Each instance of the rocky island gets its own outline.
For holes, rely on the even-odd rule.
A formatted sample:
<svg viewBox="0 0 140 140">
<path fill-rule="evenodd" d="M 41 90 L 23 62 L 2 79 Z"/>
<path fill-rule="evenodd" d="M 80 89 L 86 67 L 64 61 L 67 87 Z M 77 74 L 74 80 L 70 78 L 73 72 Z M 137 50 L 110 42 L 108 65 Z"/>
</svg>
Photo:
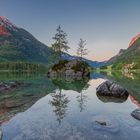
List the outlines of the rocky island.
<svg viewBox="0 0 140 140">
<path fill-rule="evenodd" d="M 63 76 L 76 77 L 74 78 L 83 77 L 89 77 L 90 73 L 89 69 L 89 65 L 85 62 L 77 59 L 73 60 L 61 60 L 50 69 L 48 73 L 48 77 L 54 77 Z"/>
</svg>

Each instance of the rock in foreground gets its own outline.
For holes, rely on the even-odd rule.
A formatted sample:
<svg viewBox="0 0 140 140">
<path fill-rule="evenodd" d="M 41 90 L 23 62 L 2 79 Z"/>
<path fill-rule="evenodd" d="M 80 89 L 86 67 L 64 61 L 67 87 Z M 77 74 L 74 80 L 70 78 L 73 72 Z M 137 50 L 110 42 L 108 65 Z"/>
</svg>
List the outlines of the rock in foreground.
<svg viewBox="0 0 140 140">
<path fill-rule="evenodd" d="M 135 119 L 140 120 L 140 108 L 135 110 L 131 113 L 131 117 L 132 115 Z"/>
<path fill-rule="evenodd" d="M 101 96 L 108 96 L 119 97 L 117 98 L 122 97 L 128 97 L 129 94 L 127 90 L 116 83 L 111 81 L 105 81 L 105 82 L 98 86 L 96 89 L 97 94 Z"/>
<path fill-rule="evenodd" d="M 10 82 L 6 83 L 2 82 L 0 84 L 0 92 L 9 91 L 9 90 L 17 88 L 23 84 L 23 83 L 18 82 L 16 81 L 12 81 L 14 82 Z"/>
<path fill-rule="evenodd" d="M 90 75 L 89 68 L 88 64 L 85 62 L 78 60 L 60 60 L 62 61 L 58 61 L 60 62 L 56 64 L 49 70 L 48 75 L 50 77 L 66 76 L 77 77 L 86 77 Z"/>
</svg>

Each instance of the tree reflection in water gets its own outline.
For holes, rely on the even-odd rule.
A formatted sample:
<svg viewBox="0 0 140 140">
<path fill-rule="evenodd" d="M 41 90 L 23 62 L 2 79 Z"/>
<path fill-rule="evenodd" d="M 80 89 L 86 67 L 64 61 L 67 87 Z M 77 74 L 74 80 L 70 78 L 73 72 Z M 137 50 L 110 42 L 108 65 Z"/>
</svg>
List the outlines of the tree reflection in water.
<svg viewBox="0 0 140 140">
<path fill-rule="evenodd" d="M 79 104 L 80 112 L 84 111 L 86 108 L 87 96 L 81 91 L 80 95 L 78 97 L 77 95 L 77 100 Z"/>
<path fill-rule="evenodd" d="M 62 120 L 64 117 L 65 117 L 67 108 L 68 106 L 69 101 L 65 94 L 62 94 L 61 89 L 57 90 L 56 91 L 56 92 L 52 94 L 52 101 L 50 101 L 50 103 L 54 108 L 54 110 L 53 110 L 56 116 L 57 116 L 57 120 L 60 125 Z"/>
<path fill-rule="evenodd" d="M 57 117 L 57 121 L 59 122 L 59 125 L 64 117 L 65 117 L 68 105 L 69 101 L 70 102 L 67 96 L 65 95 L 67 94 L 62 93 L 62 89 L 65 90 L 72 90 L 77 92 L 81 94 L 78 97 L 77 95 L 77 100 L 79 104 L 80 112 L 81 112 L 86 108 L 87 96 L 82 92 L 85 90 L 89 87 L 88 81 L 90 80 L 88 78 L 84 79 L 65 78 L 60 77 L 62 78 L 60 78 L 52 79 L 53 84 L 56 86 L 57 86 L 58 90 L 54 91 L 56 92 L 52 94 L 52 98 L 53 98 L 51 102 L 50 100 L 50 104 L 54 107 L 54 111 Z"/>
<path fill-rule="evenodd" d="M 79 104 L 80 112 L 84 111 L 86 108 L 87 97 L 85 92 L 83 91 L 87 91 L 86 90 L 89 86 L 88 81 L 83 80 L 82 82 L 81 80 L 81 85 L 83 85 L 83 87 L 79 93 L 81 94 L 78 96 L 77 95 L 77 100 Z"/>
</svg>

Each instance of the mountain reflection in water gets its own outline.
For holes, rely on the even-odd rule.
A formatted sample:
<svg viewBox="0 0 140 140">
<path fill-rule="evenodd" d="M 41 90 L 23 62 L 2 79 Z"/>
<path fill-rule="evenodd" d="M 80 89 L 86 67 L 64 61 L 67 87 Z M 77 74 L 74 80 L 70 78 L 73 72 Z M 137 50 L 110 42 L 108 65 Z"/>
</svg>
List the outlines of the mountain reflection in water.
<svg viewBox="0 0 140 140">
<path fill-rule="evenodd" d="M 139 90 L 140 92 L 139 78 L 130 79 L 121 74 L 114 73 L 109 75 L 104 73 L 104 75 L 99 73 L 97 74 L 95 73 L 91 75 L 91 79 L 77 79 L 65 78 L 49 79 L 44 75 L 32 76 L 28 79 L 20 77 L 20 80 L 27 84 L 28 86 L 19 88 L 9 93 L 4 97 L 2 97 L 6 95 L 0 95 L 1 102 L 5 98 L 7 103 L 11 99 L 15 101 L 22 100 L 28 100 L 30 104 L 26 103 L 20 107 L 12 108 L 8 108 L 10 109 L 6 112 L 13 113 L 11 116 L 7 117 L 9 121 L 2 124 L 3 140 L 39 140 L 37 139 L 44 140 L 44 139 L 51 140 L 89 140 L 93 139 L 100 140 L 104 139 L 119 140 L 129 140 L 133 139 L 138 140 L 140 136 L 140 125 L 139 121 L 134 119 L 130 114 L 134 110 L 138 107 L 140 99 Z M 129 96 L 124 98 L 105 97 L 96 95 L 96 87 L 107 79 L 113 80 L 128 90 L 130 94 Z M 1 118 L 6 118 L 7 114 L 1 114 Z M 7 119 L 1 119 L 2 121 Z M 10 95 L 7 99 L 6 97 Z M 3 110 L 1 108 L 1 113 Z M 17 110 L 15 112 L 12 110 Z M 107 125 L 100 125 L 105 124 Z"/>
</svg>

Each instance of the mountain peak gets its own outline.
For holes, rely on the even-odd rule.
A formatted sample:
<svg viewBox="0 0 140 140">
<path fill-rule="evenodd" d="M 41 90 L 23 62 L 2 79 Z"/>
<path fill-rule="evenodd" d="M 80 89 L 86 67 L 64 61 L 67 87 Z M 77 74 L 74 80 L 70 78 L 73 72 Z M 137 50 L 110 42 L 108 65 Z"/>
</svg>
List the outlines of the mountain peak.
<svg viewBox="0 0 140 140">
<path fill-rule="evenodd" d="M 140 33 L 138 34 L 134 37 L 132 39 L 129 45 L 130 48 L 135 42 L 139 37 L 140 39 Z"/>
<path fill-rule="evenodd" d="M 5 17 L 4 16 L 0 16 L 0 35 L 8 36 L 11 35 L 10 31 L 16 31 L 17 29 L 17 27 L 9 20 Z"/>
<path fill-rule="evenodd" d="M 7 30 L 3 25 L 0 25 L 0 35 L 9 36 L 10 34 Z"/>
<path fill-rule="evenodd" d="M 3 16 L 0 16 L 0 25 L 3 26 L 10 28 L 16 28 L 16 27 L 10 20 Z"/>
<path fill-rule="evenodd" d="M 7 20 L 7 18 L 3 16 L 0 16 L 0 20 Z"/>
</svg>

